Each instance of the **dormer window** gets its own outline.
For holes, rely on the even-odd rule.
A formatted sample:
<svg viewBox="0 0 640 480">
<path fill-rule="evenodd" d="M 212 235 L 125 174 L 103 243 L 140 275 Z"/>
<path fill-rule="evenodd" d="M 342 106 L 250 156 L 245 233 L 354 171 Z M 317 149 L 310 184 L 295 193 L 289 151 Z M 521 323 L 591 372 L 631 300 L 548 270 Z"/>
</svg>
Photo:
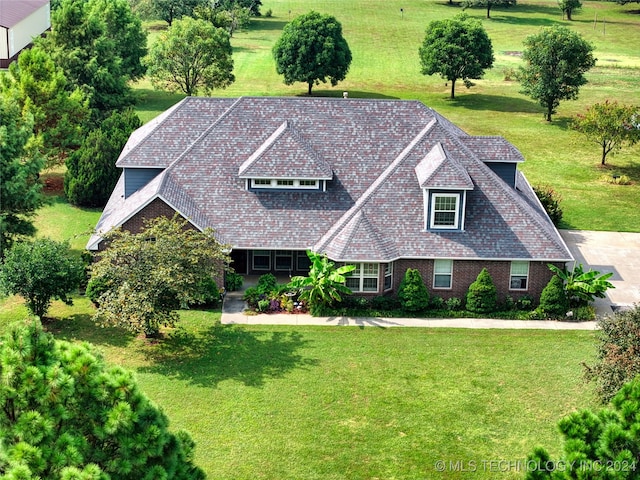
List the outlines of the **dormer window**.
<svg viewBox="0 0 640 480">
<path fill-rule="evenodd" d="M 438 193 L 433 193 L 431 196 L 431 207 L 430 229 L 437 229 L 444 228 L 449 229 L 455 229 L 459 228 L 459 210 L 460 194 Z"/>
<path fill-rule="evenodd" d="M 312 190 L 319 190 L 321 186 L 321 181 L 314 179 L 269 179 L 259 178 L 257 179 L 250 179 L 250 185 L 251 189 L 289 189 Z"/>
</svg>

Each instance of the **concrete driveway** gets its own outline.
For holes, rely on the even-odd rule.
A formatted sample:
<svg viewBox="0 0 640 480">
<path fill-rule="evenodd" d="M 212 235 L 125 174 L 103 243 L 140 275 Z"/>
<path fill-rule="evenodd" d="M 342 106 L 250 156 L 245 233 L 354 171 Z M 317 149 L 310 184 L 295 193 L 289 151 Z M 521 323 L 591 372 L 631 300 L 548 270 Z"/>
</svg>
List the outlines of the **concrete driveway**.
<svg viewBox="0 0 640 480">
<path fill-rule="evenodd" d="M 610 314 L 618 308 L 631 306 L 635 303 L 640 304 L 640 233 L 587 231 L 577 230 L 561 230 L 560 233 L 577 262 L 583 264 L 586 271 L 590 268 L 604 273 L 612 272 L 613 276 L 608 280 L 617 288 L 608 290 L 606 299 L 597 299 L 595 304 L 598 315 Z"/>
</svg>

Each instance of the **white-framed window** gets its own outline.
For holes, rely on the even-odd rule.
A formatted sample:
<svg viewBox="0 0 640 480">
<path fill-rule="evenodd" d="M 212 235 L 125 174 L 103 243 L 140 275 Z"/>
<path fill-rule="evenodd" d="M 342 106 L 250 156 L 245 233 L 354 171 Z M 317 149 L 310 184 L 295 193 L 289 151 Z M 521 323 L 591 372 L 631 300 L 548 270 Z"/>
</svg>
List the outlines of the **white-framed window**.
<svg viewBox="0 0 640 480">
<path fill-rule="evenodd" d="M 434 272 L 433 289 L 452 289 L 453 260 L 445 259 L 436 259 L 434 262 Z"/>
<path fill-rule="evenodd" d="M 429 223 L 431 229 L 455 229 L 459 228 L 459 212 L 460 194 L 456 193 L 433 193 L 431 196 L 430 222 Z"/>
<path fill-rule="evenodd" d="M 308 256 L 306 252 L 307 251 L 298 251 L 297 254 L 297 270 L 300 271 L 309 271 L 311 266 L 311 261 Z"/>
<path fill-rule="evenodd" d="M 282 189 L 319 189 L 319 180 L 309 179 L 271 179 L 257 178 L 255 179 L 251 179 L 251 187 L 261 189 L 267 188 Z"/>
<path fill-rule="evenodd" d="M 385 263 L 384 274 L 384 289 L 385 291 L 390 290 L 392 289 L 393 283 L 393 263 L 391 262 L 386 264 Z"/>
<path fill-rule="evenodd" d="M 267 270 L 265 271 L 271 270 L 271 254 L 269 250 L 254 250 L 252 257 L 252 264 L 253 270 Z"/>
<path fill-rule="evenodd" d="M 252 186 L 255 187 L 270 187 L 271 185 L 271 179 L 253 179 L 252 182 Z"/>
<path fill-rule="evenodd" d="M 291 271 L 293 267 L 293 256 L 292 251 L 286 250 L 279 250 L 275 252 L 275 271 Z"/>
<path fill-rule="evenodd" d="M 346 280 L 346 286 L 354 292 L 378 292 L 378 287 L 379 263 L 355 263 L 356 268 Z"/>
<path fill-rule="evenodd" d="M 510 290 L 528 290 L 529 261 L 512 261 L 510 269 Z"/>
</svg>

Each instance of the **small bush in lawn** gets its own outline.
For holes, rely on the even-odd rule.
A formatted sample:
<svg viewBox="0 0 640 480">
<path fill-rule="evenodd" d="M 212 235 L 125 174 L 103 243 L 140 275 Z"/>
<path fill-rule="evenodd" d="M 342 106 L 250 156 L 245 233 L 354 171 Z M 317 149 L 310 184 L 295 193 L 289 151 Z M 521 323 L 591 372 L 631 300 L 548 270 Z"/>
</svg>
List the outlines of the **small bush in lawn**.
<svg viewBox="0 0 640 480">
<path fill-rule="evenodd" d="M 246 289 L 243 295 L 243 300 L 247 302 L 249 308 L 254 309 L 258 308 L 258 301 L 265 298 L 265 294 L 260 292 L 257 286 L 253 286 Z"/>
<path fill-rule="evenodd" d="M 394 296 L 390 295 L 381 295 L 372 298 L 370 302 L 372 308 L 376 310 L 385 311 L 390 311 L 396 309 L 400 307 L 400 302 L 398 298 Z"/>
<path fill-rule="evenodd" d="M 209 276 L 198 283 L 197 291 L 194 295 L 195 300 L 193 305 L 210 306 L 215 306 L 220 300 L 220 294 L 218 286 L 213 278 Z"/>
<path fill-rule="evenodd" d="M 558 275 L 554 275 L 542 291 L 540 299 L 539 311 L 544 315 L 551 318 L 563 318 L 569 309 L 569 301 L 566 294 L 563 281 Z"/>
<path fill-rule="evenodd" d="M 469 287 L 466 299 L 466 307 L 468 311 L 479 313 L 487 313 L 494 312 L 497 307 L 497 291 L 491 276 L 485 267 L 483 269 L 476 279 Z"/>
<path fill-rule="evenodd" d="M 447 299 L 445 303 L 448 310 L 453 311 L 457 311 L 462 309 L 463 305 L 463 303 L 461 299 L 456 297 L 452 297 L 448 299 Z"/>
<path fill-rule="evenodd" d="M 417 312 L 425 310 L 429 307 L 429 294 L 419 271 L 415 269 L 407 269 L 404 277 L 399 287 L 398 296 L 402 308 L 410 312 Z"/>
<path fill-rule="evenodd" d="M 243 285 L 243 276 L 235 272 L 227 272 L 225 279 L 225 289 L 228 291 L 236 291 L 241 289 Z"/>
</svg>

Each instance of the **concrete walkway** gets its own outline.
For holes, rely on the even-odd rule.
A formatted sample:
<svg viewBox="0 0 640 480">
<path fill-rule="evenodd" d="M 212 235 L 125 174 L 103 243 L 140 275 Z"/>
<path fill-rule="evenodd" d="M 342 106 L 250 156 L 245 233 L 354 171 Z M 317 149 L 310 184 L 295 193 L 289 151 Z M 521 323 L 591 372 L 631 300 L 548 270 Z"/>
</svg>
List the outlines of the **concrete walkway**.
<svg viewBox="0 0 640 480">
<path fill-rule="evenodd" d="M 636 303 L 640 305 L 640 233 L 578 231 L 574 230 L 562 230 L 561 235 L 578 263 L 583 263 L 585 270 L 591 268 L 602 273 L 613 272 L 610 282 L 617 288 L 607 291 L 607 298 L 598 300 L 594 303 L 599 316 L 607 315 L 620 308 L 627 308 Z M 480 319 L 378 318 L 343 317 L 313 317 L 307 314 L 244 314 L 245 305 L 240 292 L 230 292 L 224 300 L 221 323 L 226 324 L 315 325 L 394 327 L 438 327 L 484 329 L 489 328 L 516 329 L 591 330 L 596 329 L 596 322 L 523 321 L 519 320 Z"/>
<path fill-rule="evenodd" d="M 314 317 L 308 314 L 244 314 L 246 305 L 242 298 L 242 292 L 230 292 L 225 297 L 221 319 L 222 324 L 269 325 L 308 325 L 325 326 L 390 327 L 433 327 L 484 329 L 492 328 L 509 329 L 542 329 L 565 330 L 592 330 L 596 328 L 596 322 L 525 321 L 521 320 L 478 319 L 406 318 L 337 317 Z"/>
</svg>

